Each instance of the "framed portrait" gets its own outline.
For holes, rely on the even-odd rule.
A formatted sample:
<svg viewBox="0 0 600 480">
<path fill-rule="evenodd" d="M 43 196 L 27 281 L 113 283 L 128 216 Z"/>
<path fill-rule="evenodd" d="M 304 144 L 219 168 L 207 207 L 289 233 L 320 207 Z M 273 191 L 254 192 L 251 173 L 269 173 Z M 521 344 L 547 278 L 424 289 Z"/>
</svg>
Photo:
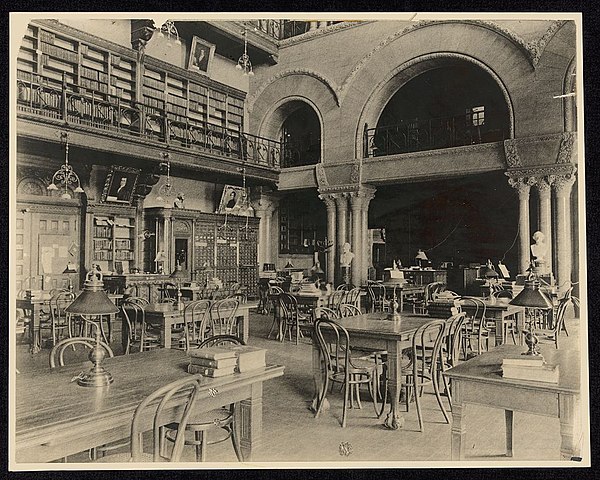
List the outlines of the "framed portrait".
<svg viewBox="0 0 600 480">
<path fill-rule="evenodd" d="M 242 211 L 242 207 L 244 204 L 244 199 L 245 193 L 244 188 L 239 186 L 225 185 L 222 194 L 218 209 L 216 213 L 225 213 L 237 215 L 246 215 L 248 211 Z"/>
<path fill-rule="evenodd" d="M 130 205 L 132 200 L 140 170 L 133 168 L 113 165 L 110 170 L 106 178 L 102 196 L 102 201 Z"/>
<path fill-rule="evenodd" d="M 204 74 L 208 74 L 213 58 L 215 50 L 215 45 L 205 41 L 199 37 L 193 36 L 188 63 L 188 70 L 189 70 Z"/>
</svg>

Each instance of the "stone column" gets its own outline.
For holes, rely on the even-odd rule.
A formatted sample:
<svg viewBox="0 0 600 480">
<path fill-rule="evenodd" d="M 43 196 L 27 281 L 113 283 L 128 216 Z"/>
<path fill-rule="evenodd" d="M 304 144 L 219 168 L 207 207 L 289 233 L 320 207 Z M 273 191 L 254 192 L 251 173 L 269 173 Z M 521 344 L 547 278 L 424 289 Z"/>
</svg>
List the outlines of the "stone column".
<svg viewBox="0 0 600 480">
<path fill-rule="evenodd" d="M 260 218 L 258 238 L 259 238 L 259 244 L 258 257 L 259 269 L 262 270 L 263 263 L 273 263 L 273 258 L 271 242 L 272 232 L 272 218 L 276 205 L 276 199 L 263 195 L 252 203 L 256 216 Z"/>
<path fill-rule="evenodd" d="M 519 248 L 518 252 L 519 266 L 519 273 L 525 273 L 529 266 L 530 260 L 530 249 L 529 251 L 530 241 L 529 212 L 529 199 L 531 182 L 522 178 L 509 178 L 509 183 L 517 192 L 519 199 Z"/>
<path fill-rule="evenodd" d="M 575 175 L 571 174 L 564 174 L 566 175 L 556 176 L 553 183 L 554 190 L 556 197 L 556 209 L 554 219 L 556 242 L 556 263 L 557 283 L 561 293 L 570 286 L 572 268 L 571 253 L 571 227 L 570 223 L 571 213 L 570 196 L 573 185 L 575 181 Z"/>
<path fill-rule="evenodd" d="M 351 244 L 353 253 L 355 254 L 351 265 L 352 284 L 355 286 L 361 286 L 361 275 L 363 268 L 363 253 L 362 222 L 362 213 L 363 195 L 359 192 L 353 192 L 350 197 L 350 201 L 352 216 L 352 240 Z"/>
<path fill-rule="evenodd" d="M 364 285 L 367 283 L 368 273 L 368 268 L 372 266 L 371 251 L 368 239 L 368 212 L 370 201 L 375 197 L 375 188 L 363 188 L 364 193 L 362 205 L 361 225 L 362 239 L 362 268 L 360 278 L 360 285 Z"/>
<path fill-rule="evenodd" d="M 331 248 L 325 252 L 326 258 L 326 276 L 327 282 L 334 284 L 335 276 L 336 254 L 337 251 L 336 246 L 336 204 L 333 195 L 323 194 L 318 197 L 325 203 L 327 215 L 327 235 L 326 242 L 332 242 Z"/>
<path fill-rule="evenodd" d="M 540 177 L 535 184 L 539 195 L 538 202 L 539 230 L 545 235 L 545 242 L 548 248 L 546 258 L 546 266 L 548 274 L 552 272 L 552 242 L 551 219 L 551 180 L 547 177 Z"/>
<path fill-rule="evenodd" d="M 347 214 L 348 207 L 346 194 L 343 193 L 339 194 L 335 194 L 334 197 L 336 202 L 337 212 L 337 236 L 336 243 L 338 251 L 335 258 L 335 263 L 339 270 L 339 262 L 338 255 L 342 252 L 342 248 L 347 239 L 347 225 L 348 221 Z M 341 270 L 340 274 L 335 277 L 341 280 Z"/>
</svg>

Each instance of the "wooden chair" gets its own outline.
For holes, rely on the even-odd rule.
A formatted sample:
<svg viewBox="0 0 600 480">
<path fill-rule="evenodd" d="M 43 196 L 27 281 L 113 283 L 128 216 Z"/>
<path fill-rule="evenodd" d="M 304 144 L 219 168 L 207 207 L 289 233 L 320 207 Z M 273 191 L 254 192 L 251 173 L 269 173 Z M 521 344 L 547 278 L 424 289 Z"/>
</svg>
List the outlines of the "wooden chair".
<svg viewBox="0 0 600 480">
<path fill-rule="evenodd" d="M 238 334 L 237 316 L 237 311 L 239 304 L 239 300 L 232 298 L 223 298 L 225 299 L 218 300 L 211 305 L 210 312 L 211 336 L 227 334 L 228 335 L 234 335 Z"/>
<path fill-rule="evenodd" d="M 335 311 L 335 310 L 339 310 L 339 305 L 341 304 L 346 293 L 346 290 L 337 290 L 333 292 L 332 292 L 327 301 L 327 307 Z"/>
<path fill-rule="evenodd" d="M 206 451 L 208 446 L 231 439 L 235 453 L 239 461 L 243 461 L 235 424 L 235 402 L 227 406 L 201 414 L 193 413 L 190 417 L 185 429 L 185 445 L 195 446 L 196 452 L 196 461 L 204 462 L 206 459 Z M 246 345 L 239 338 L 231 335 L 218 335 L 207 338 L 198 345 L 198 348 L 206 348 L 215 346 L 238 345 Z M 165 426 L 165 439 L 172 442 L 176 440 L 178 434 L 181 426 L 176 423 L 172 423 Z M 214 433 L 218 429 L 226 431 L 226 436 L 214 440 L 209 440 L 209 433 Z"/>
<path fill-rule="evenodd" d="M 281 319 L 279 303 L 279 296 L 284 292 L 282 288 L 274 285 L 269 287 L 267 298 L 267 302 L 269 302 L 270 308 L 273 312 L 273 321 L 267 337 L 270 338 L 273 331 L 276 331 L 279 339 L 283 334 L 281 326 Z"/>
<path fill-rule="evenodd" d="M 72 316 L 65 311 L 65 308 L 73 302 L 75 295 L 67 290 L 59 290 L 50 299 L 49 304 L 50 316 L 41 316 L 39 325 L 40 331 L 40 338 L 42 338 L 42 330 L 49 330 L 51 334 L 52 344 L 54 347 L 61 336 L 66 330 L 69 337 L 73 336 Z"/>
<path fill-rule="evenodd" d="M 184 329 L 183 329 L 185 344 L 185 349 L 188 350 L 194 346 L 198 345 L 206 338 L 207 334 L 210 330 L 210 313 L 211 301 L 206 299 L 202 299 L 187 303 L 184 310 Z"/>
<path fill-rule="evenodd" d="M 369 296 L 370 304 L 370 312 L 390 312 L 390 303 L 386 296 L 386 288 L 384 285 L 377 283 L 369 283 L 367 286 L 367 291 Z"/>
<path fill-rule="evenodd" d="M 321 318 L 325 318 L 330 320 L 340 318 L 340 315 L 341 316 L 339 311 L 335 311 L 327 307 L 317 307 L 315 310 L 315 317 L 316 319 Z"/>
<path fill-rule="evenodd" d="M 350 290 L 351 286 L 347 284 L 343 283 L 337 286 L 335 290 L 338 291 L 345 291 Z"/>
<path fill-rule="evenodd" d="M 353 304 L 346 303 L 342 303 L 339 307 L 340 316 L 343 317 L 353 316 L 362 314 L 360 308 Z"/>
<path fill-rule="evenodd" d="M 440 293 L 445 290 L 446 286 L 443 282 L 431 282 L 425 286 L 423 295 L 419 298 L 415 298 L 412 302 L 413 309 L 413 313 L 417 313 L 426 314 L 429 304 L 433 301 L 434 297 Z"/>
<path fill-rule="evenodd" d="M 556 349 L 559 349 L 559 337 L 561 330 L 565 330 L 564 326 L 565 320 L 565 314 L 569 304 L 571 301 L 571 297 L 562 297 L 555 312 L 552 328 L 546 329 L 536 329 L 535 332 L 539 342 L 542 343 L 547 343 L 550 341 L 554 343 Z"/>
<path fill-rule="evenodd" d="M 480 355 L 484 351 L 489 350 L 489 342 L 490 332 L 487 327 L 486 312 L 486 306 L 482 299 L 475 297 L 462 297 L 463 306 L 471 305 L 474 310 L 473 314 L 467 317 L 463 325 L 462 338 L 464 356 L 465 360 L 470 356 Z M 467 350 L 471 351 L 470 355 Z"/>
<path fill-rule="evenodd" d="M 295 332 L 295 342 L 298 346 L 299 340 L 303 335 L 300 326 L 309 326 L 312 322 L 312 316 L 303 314 L 299 311 L 297 299 L 294 296 L 287 293 L 282 293 L 279 297 L 279 303 L 282 326 L 281 330 L 282 334 L 280 341 L 284 341 L 286 332 L 289 336 L 290 341 L 292 341 L 292 332 Z"/>
<path fill-rule="evenodd" d="M 341 426 L 345 429 L 347 413 L 351 391 L 356 394 L 358 406 L 362 408 L 360 401 L 360 386 L 367 384 L 372 401 L 375 413 L 379 419 L 385 407 L 385 397 L 379 405 L 379 378 L 378 365 L 368 359 L 352 358 L 350 337 L 346 329 L 341 325 L 333 320 L 322 318 L 318 318 L 315 323 L 315 333 L 323 363 L 325 367 L 325 374 L 324 383 L 318 403 L 315 418 L 319 416 L 330 384 L 339 383 L 343 385 L 344 396 Z"/>
<path fill-rule="evenodd" d="M 343 303 L 347 304 L 351 304 L 355 306 L 360 309 L 360 294 L 361 292 L 360 288 L 354 288 L 352 289 L 347 291 L 345 295 L 340 303 L 340 305 Z"/>
<path fill-rule="evenodd" d="M 458 364 L 460 357 L 463 325 L 466 319 L 466 312 L 460 312 L 451 316 L 445 321 L 446 325 L 439 359 L 440 375 L 442 378 L 449 402 L 450 410 L 452 410 L 451 386 L 446 378 L 442 373 Z"/>
<path fill-rule="evenodd" d="M 440 393 L 438 369 L 440 365 L 441 351 L 445 333 L 446 324 L 445 320 L 434 320 L 419 327 L 413 336 L 411 350 L 411 366 L 405 380 L 407 412 L 408 412 L 411 389 L 414 395 L 419 423 L 419 431 L 423 433 L 424 427 L 420 398 L 425 386 L 432 385 L 439 406 L 447 423 L 449 423 L 449 417 L 443 405 Z"/>
<path fill-rule="evenodd" d="M 135 410 L 131 425 L 130 444 L 130 453 L 124 454 L 108 455 L 98 460 L 98 462 L 176 462 L 180 461 L 185 443 L 186 428 L 198 399 L 203 376 L 197 375 L 178 380 L 162 387 L 151 394 L 142 401 Z M 153 412 L 152 433 L 152 453 L 145 453 L 143 435 L 146 429 L 147 410 Z M 177 404 L 181 404 L 183 399 L 183 406 L 176 422 L 165 422 L 165 413 L 174 409 L 176 404 L 172 399 L 177 398 Z M 173 444 L 171 451 L 167 454 L 166 432 L 173 432 L 169 438 Z M 167 425 L 176 425 L 176 429 L 169 429 Z"/>
<path fill-rule="evenodd" d="M 160 341 L 160 332 L 153 330 L 150 326 L 146 324 L 144 305 L 137 299 L 131 297 L 121 303 L 121 316 L 126 320 L 127 336 L 127 342 L 124 353 L 129 354 L 132 347 L 137 347 L 140 352 L 159 347 Z"/>
</svg>

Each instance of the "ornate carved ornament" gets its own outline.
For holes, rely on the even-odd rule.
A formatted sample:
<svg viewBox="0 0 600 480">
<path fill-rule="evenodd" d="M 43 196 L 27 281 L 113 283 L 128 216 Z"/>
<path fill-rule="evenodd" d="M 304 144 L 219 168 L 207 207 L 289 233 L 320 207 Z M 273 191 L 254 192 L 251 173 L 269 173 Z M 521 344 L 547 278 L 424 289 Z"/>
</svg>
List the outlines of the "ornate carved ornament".
<svg viewBox="0 0 600 480">
<path fill-rule="evenodd" d="M 174 221 L 173 222 L 173 233 L 176 234 L 190 234 L 192 229 L 191 224 L 190 222 L 181 220 L 176 220 Z"/>
<path fill-rule="evenodd" d="M 373 22 L 371 21 L 354 21 L 352 22 L 343 22 L 311 30 L 303 34 L 281 40 L 278 43 L 279 47 L 285 47 L 303 42 L 321 36 L 330 34 L 342 30 L 359 26 Z"/>
<path fill-rule="evenodd" d="M 248 96 L 246 100 L 246 106 L 249 112 L 252 112 L 253 106 L 258 98 L 268 86 L 279 79 L 294 75 L 308 76 L 316 79 L 325 85 L 330 90 L 333 95 L 337 105 L 341 106 L 341 101 L 338 95 L 338 88 L 334 81 L 328 78 L 322 74 L 313 70 L 304 68 L 297 68 L 295 69 L 290 69 L 280 72 L 264 81 L 256 90 L 253 94 Z"/>
<path fill-rule="evenodd" d="M 536 167 L 532 167 L 512 169 L 506 172 L 505 175 L 509 177 L 509 184 L 511 180 L 516 181 L 526 179 L 532 186 L 536 183 L 537 179 L 544 178 L 551 180 L 555 177 L 564 176 L 570 176 L 575 174 L 577 167 L 572 164 L 555 164 L 553 165 L 548 165 Z"/>
<path fill-rule="evenodd" d="M 575 144 L 576 138 L 576 132 L 563 132 L 562 137 L 556 164 L 569 164 L 571 161 L 573 153 L 573 148 Z"/>
<path fill-rule="evenodd" d="M 504 148 L 506 159 L 506 164 L 508 168 L 512 168 L 521 167 L 522 163 L 517 150 L 517 145 L 514 139 L 504 140 Z"/>
<path fill-rule="evenodd" d="M 352 166 L 350 177 L 351 182 L 358 184 L 360 184 L 362 179 L 362 161 L 359 157 Z"/>
<path fill-rule="evenodd" d="M 319 163 L 315 166 L 316 181 L 319 190 L 328 188 L 329 184 L 325 171 L 323 164 Z"/>
</svg>

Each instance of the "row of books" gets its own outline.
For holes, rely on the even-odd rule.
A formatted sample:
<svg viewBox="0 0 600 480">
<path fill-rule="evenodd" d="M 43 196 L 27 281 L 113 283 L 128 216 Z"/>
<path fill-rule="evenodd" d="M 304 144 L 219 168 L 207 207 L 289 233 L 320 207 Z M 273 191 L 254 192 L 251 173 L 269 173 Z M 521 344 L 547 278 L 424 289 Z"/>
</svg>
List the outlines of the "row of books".
<svg viewBox="0 0 600 480">
<path fill-rule="evenodd" d="M 229 346 L 220 346 L 193 350 L 189 351 L 190 363 L 188 367 L 188 372 L 194 374 L 200 374 L 214 378 L 233 374 L 237 372 L 242 373 L 266 366 L 266 350 L 261 348 L 243 345 L 233 345 Z"/>
</svg>

